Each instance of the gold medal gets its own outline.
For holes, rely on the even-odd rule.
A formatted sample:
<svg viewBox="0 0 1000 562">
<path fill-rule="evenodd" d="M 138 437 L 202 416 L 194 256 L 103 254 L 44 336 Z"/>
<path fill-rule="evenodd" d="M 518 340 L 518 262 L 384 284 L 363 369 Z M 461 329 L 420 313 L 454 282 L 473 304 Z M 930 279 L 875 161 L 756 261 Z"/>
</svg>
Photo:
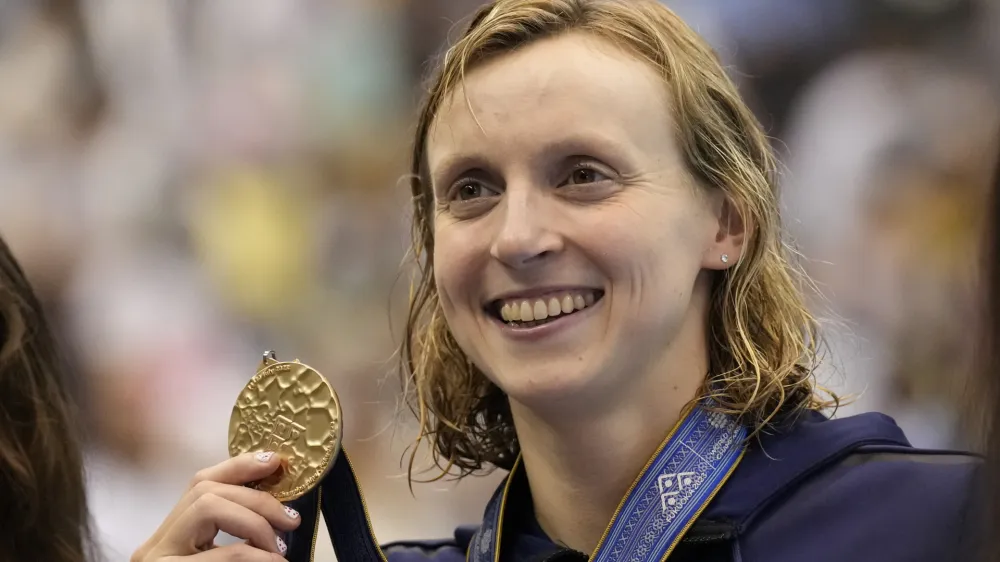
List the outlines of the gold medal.
<svg viewBox="0 0 1000 562">
<path fill-rule="evenodd" d="M 299 362 L 278 362 L 273 352 L 267 352 L 258 371 L 241 392 L 233 409 L 229 425 L 229 455 L 236 456 L 247 452 L 272 451 L 285 458 L 282 469 L 266 480 L 254 483 L 253 487 L 268 492 L 281 501 L 290 501 L 302 496 L 320 483 L 337 458 L 342 442 L 341 408 L 337 395 L 327 380 L 317 371 Z"/>
</svg>

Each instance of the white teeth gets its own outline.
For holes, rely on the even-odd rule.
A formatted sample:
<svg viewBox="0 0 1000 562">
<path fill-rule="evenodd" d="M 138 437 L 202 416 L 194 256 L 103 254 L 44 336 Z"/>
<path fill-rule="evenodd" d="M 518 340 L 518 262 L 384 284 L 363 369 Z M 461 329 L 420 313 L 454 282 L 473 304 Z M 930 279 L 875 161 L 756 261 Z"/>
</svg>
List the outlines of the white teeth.
<svg viewBox="0 0 1000 562">
<path fill-rule="evenodd" d="M 531 305 L 527 301 L 523 301 L 520 306 L 520 316 L 519 320 L 523 322 L 529 322 L 534 320 L 533 310 Z"/>
<path fill-rule="evenodd" d="M 552 317 L 569 314 L 593 305 L 596 299 L 596 294 L 593 290 L 575 293 L 557 294 L 545 298 L 526 300 L 513 300 L 503 303 L 499 311 L 501 318 L 506 322 L 527 322 L 543 320 Z"/>
<path fill-rule="evenodd" d="M 551 298 L 548 303 L 548 316 L 558 316 L 561 312 L 561 306 L 559 300 L 556 298 Z"/>
<path fill-rule="evenodd" d="M 535 302 L 533 309 L 533 316 L 534 320 L 545 320 L 548 316 L 548 309 L 547 304 L 543 301 L 539 300 Z"/>
</svg>

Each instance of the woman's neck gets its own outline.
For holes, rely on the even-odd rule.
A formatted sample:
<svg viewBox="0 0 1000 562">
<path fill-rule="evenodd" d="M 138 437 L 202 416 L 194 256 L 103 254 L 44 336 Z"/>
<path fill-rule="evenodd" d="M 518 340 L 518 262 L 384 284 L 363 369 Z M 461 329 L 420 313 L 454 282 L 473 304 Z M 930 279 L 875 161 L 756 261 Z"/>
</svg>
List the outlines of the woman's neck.
<svg viewBox="0 0 1000 562">
<path fill-rule="evenodd" d="M 609 397 L 604 404 L 578 409 L 579 415 L 542 415 L 519 404 L 511 403 L 524 465 L 532 493 L 536 517 L 543 530 L 555 541 L 581 552 L 590 553 L 596 548 L 622 498 L 667 434 L 678 421 L 683 408 L 696 397 L 703 383 L 707 365 L 689 365 L 679 371 L 671 371 L 672 377 L 660 377 L 626 390 L 627 395 Z"/>
</svg>

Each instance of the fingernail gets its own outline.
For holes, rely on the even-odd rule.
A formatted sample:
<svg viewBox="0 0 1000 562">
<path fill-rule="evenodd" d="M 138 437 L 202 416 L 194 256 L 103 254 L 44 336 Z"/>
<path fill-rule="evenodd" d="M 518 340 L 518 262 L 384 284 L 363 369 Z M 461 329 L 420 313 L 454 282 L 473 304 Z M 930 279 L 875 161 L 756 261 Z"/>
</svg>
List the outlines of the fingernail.
<svg viewBox="0 0 1000 562">
<path fill-rule="evenodd" d="M 284 509 L 286 513 L 289 518 L 294 519 L 299 517 L 299 513 L 297 511 L 292 508 L 285 506 Z"/>
<path fill-rule="evenodd" d="M 287 553 L 287 546 L 281 537 L 276 537 L 277 549 L 278 547 L 279 552 L 283 555 Z"/>
<path fill-rule="evenodd" d="M 272 452 L 260 452 L 256 454 L 256 459 L 260 462 L 265 463 L 269 461 L 272 457 L 274 453 Z"/>
</svg>

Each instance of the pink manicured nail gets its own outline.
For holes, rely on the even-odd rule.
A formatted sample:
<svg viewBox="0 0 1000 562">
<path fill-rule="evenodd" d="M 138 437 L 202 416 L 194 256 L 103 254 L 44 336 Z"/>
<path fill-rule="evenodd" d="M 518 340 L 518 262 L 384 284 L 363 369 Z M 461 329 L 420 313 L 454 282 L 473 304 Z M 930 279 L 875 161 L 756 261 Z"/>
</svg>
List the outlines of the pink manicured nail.
<svg viewBox="0 0 1000 562">
<path fill-rule="evenodd" d="M 280 537 L 276 537 L 277 549 L 278 547 L 279 552 L 283 555 L 287 553 L 287 546 L 284 541 Z"/>
<path fill-rule="evenodd" d="M 256 454 L 256 459 L 260 462 L 265 463 L 269 461 L 272 457 L 274 453 L 272 452 L 260 452 Z"/>
<path fill-rule="evenodd" d="M 284 509 L 286 513 L 289 518 L 295 519 L 299 517 L 299 513 L 297 511 L 292 508 L 285 506 Z"/>
</svg>

